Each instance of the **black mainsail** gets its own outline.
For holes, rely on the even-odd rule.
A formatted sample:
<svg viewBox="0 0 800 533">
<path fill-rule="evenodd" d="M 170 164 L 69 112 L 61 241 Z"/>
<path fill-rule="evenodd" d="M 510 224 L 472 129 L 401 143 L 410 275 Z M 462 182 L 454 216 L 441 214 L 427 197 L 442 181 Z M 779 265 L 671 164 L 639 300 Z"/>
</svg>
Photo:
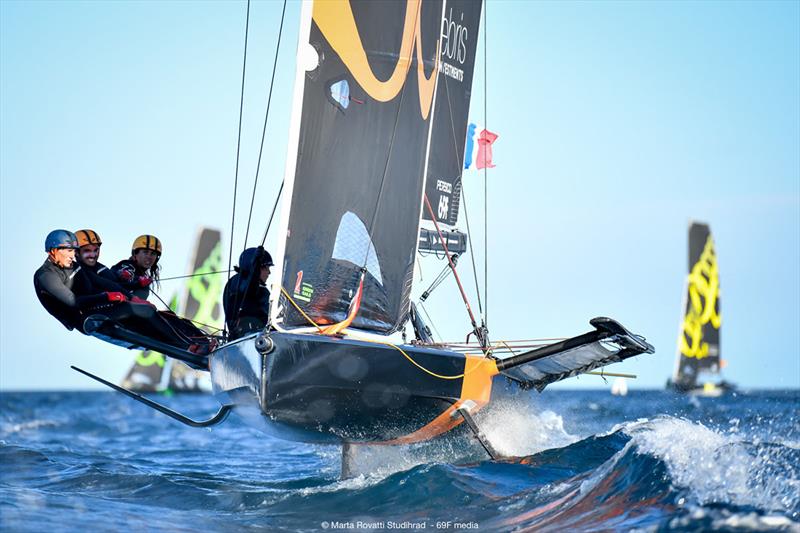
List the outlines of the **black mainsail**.
<svg viewBox="0 0 800 533">
<path fill-rule="evenodd" d="M 720 330 L 722 319 L 720 308 L 720 286 L 719 271 L 713 236 L 707 223 L 691 222 L 688 233 L 688 272 L 685 286 L 683 312 L 678 340 L 675 370 L 671 382 L 673 387 L 682 390 L 690 390 L 698 386 L 698 378 L 701 373 L 717 374 L 720 370 Z"/>
<path fill-rule="evenodd" d="M 284 328 L 310 326 L 309 318 L 319 325 L 344 322 L 355 306 L 361 306 L 350 325 L 363 330 L 387 334 L 398 329 L 408 311 L 423 189 L 437 75 L 441 63 L 437 55 L 442 16 L 442 1 L 410 2 L 315 2 L 307 40 L 300 47 L 313 47 L 317 60 L 315 67 L 297 74 L 302 83 L 302 108 L 299 113 L 299 137 L 295 165 L 287 165 L 287 201 L 284 205 L 285 245 L 280 283 L 306 315 L 307 319 L 284 299 L 274 314 Z"/>
</svg>

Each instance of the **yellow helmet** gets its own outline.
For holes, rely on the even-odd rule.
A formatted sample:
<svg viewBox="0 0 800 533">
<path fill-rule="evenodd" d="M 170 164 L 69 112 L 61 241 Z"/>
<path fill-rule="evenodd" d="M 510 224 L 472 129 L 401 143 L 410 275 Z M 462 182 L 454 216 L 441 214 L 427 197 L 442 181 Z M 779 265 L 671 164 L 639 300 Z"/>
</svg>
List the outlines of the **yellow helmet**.
<svg viewBox="0 0 800 533">
<path fill-rule="evenodd" d="M 77 239 L 79 247 L 80 247 L 92 244 L 100 246 L 102 242 L 98 234 L 94 230 L 88 229 L 83 229 L 75 232 Z"/>
<path fill-rule="evenodd" d="M 152 235 L 141 235 L 134 240 L 132 247 L 132 254 L 138 249 L 146 249 L 155 251 L 160 256 L 162 252 L 162 246 L 160 240 L 156 237 Z"/>
</svg>

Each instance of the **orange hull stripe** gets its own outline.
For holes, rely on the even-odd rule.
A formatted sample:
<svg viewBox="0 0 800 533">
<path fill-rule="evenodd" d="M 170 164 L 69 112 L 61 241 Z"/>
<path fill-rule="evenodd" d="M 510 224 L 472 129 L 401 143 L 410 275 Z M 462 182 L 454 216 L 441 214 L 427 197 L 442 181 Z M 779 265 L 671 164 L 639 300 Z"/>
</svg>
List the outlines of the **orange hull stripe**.
<svg viewBox="0 0 800 533">
<path fill-rule="evenodd" d="M 490 400 L 493 377 L 499 373 L 494 360 L 480 356 L 467 355 L 460 399 L 432 421 L 418 430 L 402 437 L 380 443 L 388 445 L 408 444 L 428 440 L 452 429 L 464 421 L 460 416 L 453 416 L 454 411 L 463 405 L 466 401 L 471 400 L 476 404 L 475 411 L 485 406 Z"/>
</svg>

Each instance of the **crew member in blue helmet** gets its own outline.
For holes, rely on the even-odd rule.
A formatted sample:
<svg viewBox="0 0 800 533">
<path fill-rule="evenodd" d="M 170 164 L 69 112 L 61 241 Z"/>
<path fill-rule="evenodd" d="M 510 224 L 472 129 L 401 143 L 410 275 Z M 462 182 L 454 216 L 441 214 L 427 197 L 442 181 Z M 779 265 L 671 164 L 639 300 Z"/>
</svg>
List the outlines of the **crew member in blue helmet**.
<svg viewBox="0 0 800 533">
<path fill-rule="evenodd" d="M 76 274 L 80 267 L 75 265 L 75 253 L 79 243 L 76 237 L 71 231 L 59 229 L 49 233 L 45 240 L 45 250 L 48 255 L 44 263 L 34 274 L 34 285 L 37 296 L 43 307 L 69 330 L 76 329 L 83 332 L 83 319 L 81 308 L 97 305 L 101 302 L 113 303 L 125 301 L 127 297 L 120 292 L 110 291 L 77 297 L 72 290 Z"/>
<path fill-rule="evenodd" d="M 240 338 L 250 332 L 262 329 L 269 323 L 269 307 L 270 293 L 266 286 L 267 279 L 270 274 L 270 267 L 274 266 L 271 255 L 260 246 L 245 249 L 240 255 L 238 267 L 234 267 L 237 273 L 227 281 L 223 294 L 223 306 L 230 339 Z"/>
</svg>

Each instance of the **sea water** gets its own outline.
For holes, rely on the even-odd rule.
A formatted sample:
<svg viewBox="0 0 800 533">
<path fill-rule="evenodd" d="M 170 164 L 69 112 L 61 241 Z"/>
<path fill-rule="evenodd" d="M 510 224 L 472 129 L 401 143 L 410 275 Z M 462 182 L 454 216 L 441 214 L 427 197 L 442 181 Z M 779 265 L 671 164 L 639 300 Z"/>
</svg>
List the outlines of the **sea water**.
<svg viewBox="0 0 800 533">
<path fill-rule="evenodd" d="M 744 391 L 714 399 L 689 397 L 661 391 L 634 391 L 620 398 L 603 391 L 547 391 L 528 398 L 510 399 L 477 416 L 478 423 L 498 451 L 515 459 L 490 461 L 478 443 L 465 433 L 413 447 L 370 447 L 357 454 L 356 477 L 340 480 L 340 448 L 283 441 L 262 434 L 233 417 L 218 427 L 203 429 L 190 428 L 115 392 L 0 393 L 0 528 L 4 531 L 271 531 L 388 531 L 524 530 L 559 531 L 612 530 L 738 531 L 769 530 L 800 531 L 800 391 Z M 218 406 L 213 397 L 201 395 L 152 396 L 158 401 L 198 419 L 209 416 Z"/>
</svg>

